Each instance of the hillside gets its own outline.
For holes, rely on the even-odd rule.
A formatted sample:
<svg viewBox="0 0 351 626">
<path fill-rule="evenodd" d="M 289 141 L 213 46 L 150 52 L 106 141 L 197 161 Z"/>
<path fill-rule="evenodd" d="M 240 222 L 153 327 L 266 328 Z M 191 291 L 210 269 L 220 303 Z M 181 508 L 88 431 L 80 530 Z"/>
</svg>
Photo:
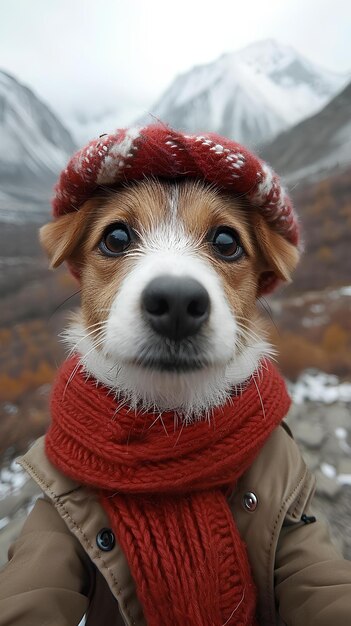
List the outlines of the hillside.
<svg viewBox="0 0 351 626">
<path fill-rule="evenodd" d="M 336 172 L 315 182 L 297 185 L 291 192 L 294 203 L 301 220 L 305 251 L 300 265 L 297 270 L 292 286 L 287 289 L 291 291 L 298 292 L 317 290 L 351 284 L 351 256 L 350 252 L 351 230 L 351 165 L 340 173 Z"/>
<path fill-rule="evenodd" d="M 279 362 L 287 376 L 294 378 L 308 366 L 351 380 L 351 256 L 350 252 L 351 230 L 351 166 L 342 172 L 331 175 L 312 183 L 296 186 L 292 191 L 292 197 L 301 221 L 304 245 L 304 251 L 291 285 L 279 291 L 271 302 L 274 319 L 279 330 L 273 333 L 274 341 L 278 347 L 280 356 Z"/>
<path fill-rule="evenodd" d="M 281 134 L 271 143 L 263 147 L 261 151 L 262 156 L 290 183 L 308 178 L 312 179 L 316 177 L 342 168 L 351 163 L 351 82 L 345 89 L 334 98 L 317 114 L 304 120 L 289 130 Z"/>
<path fill-rule="evenodd" d="M 75 149 L 75 145 L 70 134 L 50 108 L 35 95 L 33 91 L 5 72 L 0 72 L 0 219 L 8 221 L 20 219 L 35 219 L 47 206 L 53 184 L 59 172 Z"/>
</svg>

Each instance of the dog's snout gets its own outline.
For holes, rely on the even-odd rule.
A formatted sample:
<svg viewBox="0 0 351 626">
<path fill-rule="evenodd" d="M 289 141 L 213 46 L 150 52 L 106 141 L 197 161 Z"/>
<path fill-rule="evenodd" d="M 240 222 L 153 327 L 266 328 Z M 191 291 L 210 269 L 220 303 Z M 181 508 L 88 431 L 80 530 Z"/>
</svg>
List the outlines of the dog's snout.
<svg viewBox="0 0 351 626">
<path fill-rule="evenodd" d="M 142 292 L 142 306 L 145 314 L 151 326 L 157 333 L 176 341 L 197 333 L 204 322 L 208 319 L 210 307 L 210 299 L 207 291 L 201 283 L 190 277 L 177 277 L 169 275 L 163 275 L 153 279 Z"/>
</svg>

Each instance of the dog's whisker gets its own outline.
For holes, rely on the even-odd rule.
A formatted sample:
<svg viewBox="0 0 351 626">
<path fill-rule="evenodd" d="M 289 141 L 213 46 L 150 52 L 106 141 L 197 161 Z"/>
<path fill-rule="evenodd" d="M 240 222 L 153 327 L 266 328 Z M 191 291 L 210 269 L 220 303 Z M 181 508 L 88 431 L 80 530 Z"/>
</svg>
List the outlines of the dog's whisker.
<svg viewBox="0 0 351 626">
<path fill-rule="evenodd" d="M 101 331 L 106 329 L 106 324 L 102 323 L 101 323 L 95 327 L 91 332 L 86 333 L 81 337 L 77 343 L 77 344 L 81 341 Z M 65 336 L 63 335 L 62 336 L 65 340 Z"/>
<path fill-rule="evenodd" d="M 178 436 L 174 444 L 174 447 L 176 447 L 178 443 L 184 428 L 186 423 L 186 422 L 183 418 L 182 423 L 182 425 L 179 432 Z"/>
<path fill-rule="evenodd" d="M 253 349 L 254 349 L 256 341 L 255 338 L 251 337 L 250 335 L 246 335 L 242 332 L 238 332 L 235 344 L 239 351 L 246 350 L 244 349 L 249 347 Z M 250 342 L 251 340 L 252 344 L 251 346 Z"/>
<path fill-rule="evenodd" d="M 50 321 L 57 311 L 63 306 L 70 300 L 75 296 L 81 293 L 81 290 L 78 290 L 69 296 L 62 302 L 57 306 L 51 314 L 49 318 L 49 322 Z"/>
<path fill-rule="evenodd" d="M 265 311 L 269 317 L 278 335 L 280 335 L 280 331 L 276 324 L 274 319 L 273 316 L 272 310 L 267 301 L 262 295 L 259 301 L 259 303 Z"/>
<path fill-rule="evenodd" d="M 259 388 L 256 382 L 255 377 L 252 377 L 252 379 L 256 388 L 257 392 L 260 402 L 262 409 L 263 417 L 264 421 L 266 419 L 266 415 L 264 406 L 261 394 L 259 390 Z"/>
<path fill-rule="evenodd" d="M 245 356 L 246 361 L 249 363 L 250 363 L 250 369 L 254 370 L 252 375 L 254 375 L 257 368 L 258 367 L 256 362 L 254 358 L 246 353 Z M 246 343 L 245 345 L 239 340 L 236 344 L 238 348 L 238 350 L 243 352 L 246 346 L 247 348 L 248 346 Z"/>
<path fill-rule="evenodd" d="M 175 410 L 174 413 L 174 432 L 175 434 L 176 430 L 178 427 L 179 416 L 178 411 Z"/>
<path fill-rule="evenodd" d="M 99 342 L 101 343 L 96 345 L 94 344 L 93 343 L 93 347 L 86 353 L 82 356 L 81 357 L 71 373 L 69 378 L 65 386 L 62 397 L 64 398 L 68 387 L 77 373 L 78 373 L 80 367 L 83 367 L 84 361 L 92 351 L 96 349 L 103 342 Z"/>
<path fill-rule="evenodd" d="M 125 398 L 124 398 L 117 404 L 115 409 L 114 414 L 111 419 L 112 419 L 113 422 L 117 418 L 118 414 L 124 407 L 128 405 L 127 399 Z"/>
<path fill-rule="evenodd" d="M 106 322 L 98 323 L 96 324 L 97 328 L 96 328 L 90 332 L 83 335 L 71 348 L 68 354 L 68 357 L 72 356 L 72 355 L 77 349 L 80 343 L 95 334 L 105 329 L 107 322 L 106 320 Z M 90 328 L 95 325 L 91 325 L 91 326 L 87 328 Z"/>
<path fill-rule="evenodd" d="M 101 321 L 91 324 L 86 327 L 85 326 L 86 330 L 90 330 L 89 329 L 97 326 L 106 324 L 109 321 L 107 320 L 101 320 Z M 107 310 L 111 310 L 109 309 L 104 309 Z"/>
<path fill-rule="evenodd" d="M 97 332 L 101 329 L 105 328 L 108 322 L 108 320 L 104 320 L 106 321 L 101 321 L 94 324 L 88 325 L 90 326 L 84 327 L 82 325 L 82 331 L 84 330 L 85 332 L 82 332 L 82 336 L 81 335 L 80 340 L 84 339 L 84 338 L 88 337 L 95 332 Z M 59 337 L 65 342 L 70 342 L 70 334 L 69 330 L 64 330 L 63 332 L 59 334 Z M 95 331 L 94 329 L 92 333 L 86 333 L 86 331 L 87 331 L 95 327 Z"/>
<path fill-rule="evenodd" d="M 245 344 L 250 347 L 250 342 L 252 343 L 252 347 L 253 347 L 258 344 L 259 346 L 262 341 L 262 337 L 257 337 L 248 331 L 239 328 L 237 334 L 238 339 L 243 342 L 243 346 L 245 346 Z"/>
<path fill-rule="evenodd" d="M 78 362 L 72 371 L 69 378 L 66 383 L 62 396 L 62 399 L 64 399 L 66 393 L 69 385 L 72 381 L 74 377 L 77 373 L 78 372 L 81 365 L 80 361 L 78 361 Z"/>
<path fill-rule="evenodd" d="M 169 436 L 169 434 L 167 430 L 162 417 L 162 413 L 160 413 L 160 421 L 165 432 L 167 436 L 168 438 Z"/>
<path fill-rule="evenodd" d="M 245 325 L 242 323 L 236 320 L 236 323 L 239 329 L 249 334 L 256 339 L 261 339 L 260 335 L 253 330 L 250 326 Z"/>
<path fill-rule="evenodd" d="M 257 339 L 250 334 L 239 330 L 238 335 L 238 340 L 241 341 L 241 346 L 242 348 L 249 347 L 253 347 Z M 253 341 L 252 342 L 253 345 L 250 345 L 249 341 Z"/>
<path fill-rule="evenodd" d="M 105 344 L 106 338 L 105 334 L 103 333 L 101 336 L 101 337 L 96 338 L 96 339 L 93 343 L 91 350 L 99 348 L 100 346 Z M 86 353 L 89 354 L 89 353 L 90 352 Z"/>
<path fill-rule="evenodd" d="M 235 613 L 238 609 L 242 603 L 244 599 L 245 595 L 245 589 L 244 587 L 242 594 L 242 596 L 239 602 L 227 619 L 222 625 L 222 626 L 226 626 L 230 621 Z"/>
<path fill-rule="evenodd" d="M 151 424 L 148 428 L 149 431 L 157 422 L 160 419 L 161 413 L 159 413 Z"/>
<path fill-rule="evenodd" d="M 158 421 L 160 421 L 165 432 L 168 438 L 169 436 L 169 434 L 164 423 L 162 416 L 162 412 L 159 412 L 159 413 L 155 419 L 152 423 L 148 428 L 149 431 L 157 422 Z"/>
<path fill-rule="evenodd" d="M 248 320 L 244 320 L 247 322 L 246 324 L 240 321 L 240 317 L 236 317 L 236 320 L 235 320 L 238 327 L 242 330 L 247 332 L 251 334 L 251 336 L 258 340 L 261 340 L 262 338 L 259 334 L 255 332 L 255 331 L 252 327 L 247 325 L 249 323 Z"/>
</svg>

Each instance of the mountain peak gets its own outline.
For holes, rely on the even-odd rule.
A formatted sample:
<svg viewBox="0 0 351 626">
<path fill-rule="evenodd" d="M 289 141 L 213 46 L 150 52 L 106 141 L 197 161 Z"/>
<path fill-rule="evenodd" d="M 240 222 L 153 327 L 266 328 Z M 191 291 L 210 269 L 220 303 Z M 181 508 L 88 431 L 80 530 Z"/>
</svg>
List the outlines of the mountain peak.
<svg viewBox="0 0 351 626">
<path fill-rule="evenodd" d="M 2 140 L 0 154 L 0 181 L 6 183 L 19 179 L 23 180 L 23 175 L 29 179 L 42 178 L 53 178 L 65 164 L 69 155 L 73 152 L 75 146 L 70 134 L 47 105 L 42 102 L 33 92 L 30 88 L 20 83 L 15 77 L 4 71 L 0 71 L 0 131 Z"/>
<path fill-rule="evenodd" d="M 270 140 L 286 129 L 321 109 L 344 86 L 347 77 L 333 73 L 318 67 L 288 45 L 284 45 L 272 39 L 266 39 L 249 45 L 238 51 L 226 54 L 208 64 L 194 67 L 176 78 L 168 89 L 151 110 L 152 114 L 175 127 L 189 132 L 206 131 L 214 131 L 256 148 Z M 147 116 L 141 122 L 147 122 Z"/>
<path fill-rule="evenodd" d="M 293 59 L 300 55 L 290 46 L 282 44 L 273 39 L 265 39 L 250 44 L 244 48 L 234 53 L 241 61 L 259 68 L 261 69 L 259 70 L 268 74 L 272 71 L 283 67 Z"/>
</svg>

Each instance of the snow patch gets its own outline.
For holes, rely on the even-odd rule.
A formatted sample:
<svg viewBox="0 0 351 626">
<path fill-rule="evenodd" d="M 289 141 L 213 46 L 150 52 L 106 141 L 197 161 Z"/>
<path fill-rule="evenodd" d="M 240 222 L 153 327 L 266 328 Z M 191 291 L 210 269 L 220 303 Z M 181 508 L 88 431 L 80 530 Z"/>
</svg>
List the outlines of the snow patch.
<svg viewBox="0 0 351 626">
<path fill-rule="evenodd" d="M 1 519 L 0 520 L 0 531 L 7 526 L 10 522 L 10 518 L 9 517 L 5 517 Z"/>
<path fill-rule="evenodd" d="M 335 467 L 329 464 L 324 462 L 325 463 L 321 463 L 320 467 L 323 474 L 327 477 L 331 479 L 335 478 L 336 474 L 337 474 L 336 469 Z"/>
<path fill-rule="evenodd" d="M 289 383 L 289 390 L 293 401 L 297 404 L 301 404 L 307 401 L 321 402 L 328 404 L 336 402 L 351 402 L 351 383 L 341 383 L 336 376 L 327 374 L 322 372 L 313 372 L 305 371 L 298 379 L 295 383 Z"/>
<path fill-rule="evenodd" d="M 29 480 L 28 474 L 16 463 L 16 460 L 13 460 L 9 466 L 4 468 L 0 469 L 0 500 L 15 492 L 21 489 L 25 483 Z"/>
<path fill-rule="evenodd" d="M 351 485 L 351 475 L 349 474 L 339 474 L 337 477 L 337 482 L 342 485 Z"/>
<path fill-rule="evenodd" d="M 343 441 L 347 439 L 347 436 L 348 434 L 346 429 L 342 427 L 339 427 L 334 430 L 335 434 L 338 439 Z"/>
</svg>

